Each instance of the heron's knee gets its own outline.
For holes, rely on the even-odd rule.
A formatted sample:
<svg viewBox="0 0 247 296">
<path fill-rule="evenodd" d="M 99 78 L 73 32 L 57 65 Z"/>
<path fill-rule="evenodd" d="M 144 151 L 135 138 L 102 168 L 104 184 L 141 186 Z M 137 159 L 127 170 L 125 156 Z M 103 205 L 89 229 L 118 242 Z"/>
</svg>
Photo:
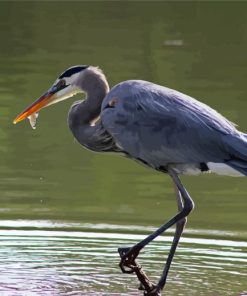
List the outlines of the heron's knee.
<svg viewBox="0 0 247 296">
<path fill-rule="evenodd" d="M 193 200 L 191 199 L 189 200 L 187 200 L 184 204 L 184 209 L 182 210 L 186 211 L 187 215 L 186 216 L 193 210 L 195 206 Z"/>
</svg>

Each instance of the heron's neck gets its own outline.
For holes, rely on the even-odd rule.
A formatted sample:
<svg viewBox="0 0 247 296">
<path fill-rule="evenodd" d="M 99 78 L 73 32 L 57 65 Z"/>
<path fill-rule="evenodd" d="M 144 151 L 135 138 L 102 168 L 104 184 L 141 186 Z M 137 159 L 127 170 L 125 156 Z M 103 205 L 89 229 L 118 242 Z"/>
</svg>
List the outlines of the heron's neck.
<svg viewBox="0 0 247 296">
<path fill-rule="evenodd" d="M 70 111 L 72 117 L 71 119 L 73 125 L 85 125 L 89 124 L 90 125 L 93 120 L 99 116 L 102 102 L 104 98 L 109 91 L 109 86 L 107 81 L 103 73 L 97 68 L 91 67 L 85 74 L 82 78 L 80 85 L 81 88 L 87 95 L 85 100 L 78 103 L 73 104 Z"/>
<path fill-rule="evenodd" d="M 99 71 L 94 70 L 94 71 L 87 73 L 88 74 L 82 78 L 81 87 L 84 92 L 86 92 L 87 96 L 85 100 L 74 103 L 71 108 L 69 114 L 68 122 L 71 130 L 78 142 L 90 149 L 95 150 L 101 140 L 97 135 L 102 134 L 97 131 L 103 127 L 97 124 L 95 125 L 92 123 L 100 116 L 101 105 L 104 98 L 109 91 L 109 87 L 106 79 L 103 73 Z"/>
</svg>

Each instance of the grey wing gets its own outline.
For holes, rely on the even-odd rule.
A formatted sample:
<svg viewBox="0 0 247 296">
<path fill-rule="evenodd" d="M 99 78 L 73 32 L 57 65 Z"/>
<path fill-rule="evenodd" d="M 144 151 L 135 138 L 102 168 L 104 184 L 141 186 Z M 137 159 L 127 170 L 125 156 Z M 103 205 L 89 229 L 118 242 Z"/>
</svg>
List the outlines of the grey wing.
<svg viewBox="0 0 247 296">
<path fill-rule="evenodd" d="M 238 133 L 233 124 L 226 119 L 221 115 L 206 105 L 190 97 L 176 91 L 167 88 L 143 81 L 128 81 L 118 85 L 108 94 L 103 103 L 101 116 L 103 125 L 122 149 L 135 158 L 141 159 L 154 167 L 175 163 L 222 162 L 230 157 L 225 146 L 225 142 L 224 138 L 231 134 Z M 110 106 L 109 102 L 114 99 L 114 106 Z"/>
</svg>

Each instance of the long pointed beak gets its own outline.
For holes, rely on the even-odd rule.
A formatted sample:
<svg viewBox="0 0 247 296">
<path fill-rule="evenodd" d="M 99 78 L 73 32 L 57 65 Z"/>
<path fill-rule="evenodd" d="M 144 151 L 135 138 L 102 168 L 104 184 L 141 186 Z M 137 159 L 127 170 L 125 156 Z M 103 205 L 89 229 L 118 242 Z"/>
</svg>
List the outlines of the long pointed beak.
<svg viewBox="0 0 247 296">
<path fill-rule="evenodd" d="M 49 104 L 56 98 L 56 94 L 50 90 L 44 94 L 34 102 L 21 113 L 14 119 L 13 123 L 15 124 L 25 119 L 32 114 L 39 111 L 39 110 L 43 108 Z"/>
</svg>

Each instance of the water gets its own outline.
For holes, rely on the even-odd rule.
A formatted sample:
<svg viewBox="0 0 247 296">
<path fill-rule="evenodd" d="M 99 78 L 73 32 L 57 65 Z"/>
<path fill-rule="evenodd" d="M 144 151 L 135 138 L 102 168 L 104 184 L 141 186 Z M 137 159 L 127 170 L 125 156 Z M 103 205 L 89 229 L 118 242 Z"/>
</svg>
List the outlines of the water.
<svg viewBox="0 0 247 296">
<path fill-rule="evenodd" d="M 118 268 L 118 246 L 131 245 L 138 241 L 176 213 L 175 199 L 171 182 L 167 176 L 146 169 L 129 160 L 112 155 L 95 154 L 83 149 L 73 140 L 66 123 L 67 111 L 72 101 L 61 103 L 40 113 L 36 131 L 32 130 L 27 121 L 15 126 L 11 123 L 17 114 L 50 86 L 58 74 L 71 65 L 82 64 L 99 65 L 105 72 L 111 85 L 126 79 L 145 79 L 175 88 L 196 97 L 215 108 L 246 131 L 247 125 L 246 115 L 247 33 L 246 3 L 146 3 L 138 2 L 50 3 L 0 2 L 0 64 L 1 68 L 0 83 L 1 118 L 0 133 L 1 144 L 0 179 L 1 212 L 0 231 L 0 295 L 142 295 L 137 289 L 138 283 L 134 277 L 121 274 Z M 246 179 L 220 177 L 206 175 L 198 177 L 184 177 L 183 181 L 195 201 L 196 209 L 190 216 L 187 228 L 172 266 L 165 295 L 234 295 L 247 295 L 246 275 L 247 271 L 246 188 Z M 154 282 L 158 280 L 172 239 L 171 230 L 141 252 L 140 261 Z"/>
<path fill-rule="evenodd" d="M 96 224 L 82 223 L 20 220 L 15 222 L 6 220 L 1 223 L 1 234 L 0 269 L 1 273 L 0 280 L 2 291 L 8 295 L 22 295 L 31 292 L 41 295 L 99 295 L 141 295 L 135 290 L 138 284 L 133 276 L 121 275 L 116 267 L 116 263 L 119 259 L 116 252 L 117 248 L 122 245 L 131 245 L 136 241 L 143 239 L 147 233 L 153 231 L 153 227 L 127 226 L 108 224 Z M 232 295 L 233 290 L 241 296 L 247 274 L 246 266 L 247 260 L 247 241 L 239 240 L 235 233 L 226 233 L 222 231 L 217 232 L 218 239 L 214 238 L 210 231 L 204 231 L 204 236 L 201 236 L 201 230 L 187 231 L 189 236 L 183 239 L 175 261 L 171 273 L 166 295 L 194 295 L 197 290 L 196 295 Z M 172 238 L 170 230 L 165 237 L 159 238 L 147 248 L 140 258 L 143 266 L 152 276 L 153 280 L 157 280 L 164 261 L 164 256 L 168 251 Z M 231 289 L 234 282 L 234 290 Z M 225 239 L 226 235 L 230 239 Z"/>
</svg>

